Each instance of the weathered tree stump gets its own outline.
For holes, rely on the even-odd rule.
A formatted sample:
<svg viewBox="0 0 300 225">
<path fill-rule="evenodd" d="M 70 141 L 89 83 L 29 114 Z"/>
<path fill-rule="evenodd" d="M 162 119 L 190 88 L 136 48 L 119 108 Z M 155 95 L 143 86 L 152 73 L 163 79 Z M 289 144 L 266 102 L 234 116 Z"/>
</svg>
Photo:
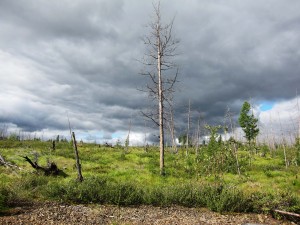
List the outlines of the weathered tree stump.
<svg viewBox="0 0 300 225">
<path fill-rule="evenodd" d="M 56 176 L 59 175 L 66 176 L 66 175 L 62 170 L 58 169 L 57 165 L 53 162 L 47 164 L 49 165 L 46 167 L 39 166 L 37 162 L 32 162 L 32 161 L 29 157 L 25 156 L 26 157 L 23 157 L 32 167 L 38 171 L 42 171 L 46 176 L 52 175 Z"/>
</svg>

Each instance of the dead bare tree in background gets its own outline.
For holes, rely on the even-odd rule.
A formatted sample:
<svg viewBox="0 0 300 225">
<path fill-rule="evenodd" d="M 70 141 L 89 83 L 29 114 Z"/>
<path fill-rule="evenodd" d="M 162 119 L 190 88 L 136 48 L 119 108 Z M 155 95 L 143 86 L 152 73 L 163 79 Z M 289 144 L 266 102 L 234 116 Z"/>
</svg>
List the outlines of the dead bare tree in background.
<svg viewBox="0 0 300 225">
<path fill-rule="evenodd" d="M 235 127 L 233 123 L 233 119 L 232 118 L 233 116 L 230 110 L 229 106 L 227 106 L 227 110 L 225 116 L 225 118 L 229 120 L 230 132 L 232 136 L 233 140 L 233 152 L 235 157 L 237 169 L 237 171 L 240 177 L 240 175 L 241 175 L 239 162 L 238 153 L 238 148 L 235 141 L 237 139 L 234 136 L 235 131 Z"/>
<path fill-rule="evenodd" d="M 164 140 L 164 122 L 167 118 L 165 111 L 166 107 L 171 104 L 170 98 L 173 94 L 174 90 L 174 85 L 176 82 L 178 73 L 178 69 L 171 59 L 176 55 L 176 49 L 179 42 L 173 37 L 172 32 L 174 18 L 169 24 L 163 24 L 161 20 L 160 3 L 156 4 L 153 4 L 154 10 L 154 20 L 149 24 L 150 30 L 149 35 L 144 38 L 144 43 L 147 47 L 147 51 L 142 61 L 147 72 L 142 72 L 143 75 L 149 78 L 149 83 L 146 84 L 146 91 L 149 95 L 150 99 L 157 103 L 156 110 L 148 112 L 142 112 L 144 116 L 153 121 L 159 128 L 159 137 L 160 159 L 160 171 L 161 175 L 164 175 L 164 149 L 165 145 Z"/>
<path fill-rule="evenodd" d="M 202 113 L 199 113 L 199 117 L 197 123 L 197 128 L 196 133 L 195 137 L 196 135 L 195 146 L 195 153 L 198 158 L 199 155 L 199 149 L 200 143 L 199 143 L 201 135 L 201 122 L 202 124 L 204 117 L 200 114 Z"/>
<path fill-rule="evenodd" d="M 176 154 L 178 153 L 178 150 L 176 142 L 175 130 L 174 113 L 173 103 L 173 99 L 171 97 L 170 101 L 171 105 L 170 103 L 169 112 L 169 117 L 168 115 L 169 120 L 167 122 L 170 135 L 172 146 L 172 152 Z"/>
<path fill-rule="evenodd" d="M 77 144 L 75 134 L 76 133 L 72 132 L 72 139 L 74 151 L 75 151 L 76 165 L 78 175 L 77 178 L 78 181 L 81 182 L 83 181 L 83 175 L 82 177 L 81 167 L 79 155 L 77 147 Z"/>
<path fill-rule="evenodd" d="M 189 135 L 190 131 L 190 125 L 191 109 L 190 100 L 189 98 L 188 112 L 188 116 L 187 127 L 186 142 L 186 156 L 188 156 L 188 153 L 189 145 L 191 141 L 188 139 L 190 139 Z"/>
</svg>

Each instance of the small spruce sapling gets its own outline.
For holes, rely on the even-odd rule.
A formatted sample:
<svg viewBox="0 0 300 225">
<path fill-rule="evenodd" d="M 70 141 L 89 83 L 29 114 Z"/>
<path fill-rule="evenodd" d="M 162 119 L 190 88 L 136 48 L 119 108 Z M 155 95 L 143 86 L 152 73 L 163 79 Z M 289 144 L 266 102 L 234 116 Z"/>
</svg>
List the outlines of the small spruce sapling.
<svg viewBox="0 0 300 225">
<path fill-rule="evenodd" d="M 242 107 L 239 118 L 239 123 L 245 134 L 244 138 L 245 137 L 248 143 L 249 147 L 249 165 L 251 165 L 252 145 L 253 142 L 259 133 L 259 129 L 257 123 L 258 123 L 258 119 L 254 117 L 253 113 L 254 112 L 250 113 L 251 105 L 246 101 L 245 101 Z"/>
</svg>

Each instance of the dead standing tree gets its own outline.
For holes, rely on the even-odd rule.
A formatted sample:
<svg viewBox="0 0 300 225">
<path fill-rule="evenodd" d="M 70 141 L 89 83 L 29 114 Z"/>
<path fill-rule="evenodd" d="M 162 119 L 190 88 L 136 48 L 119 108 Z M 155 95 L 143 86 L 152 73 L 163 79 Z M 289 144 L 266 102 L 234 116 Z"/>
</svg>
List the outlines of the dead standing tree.
<svg viewBox="0 0 300 225">
<path fill-rule="evenodd" d="M 83 180 L 82 172 L 81 171 L 81 167 L 79 155 L 77 147 L 77 144 L 75 134 L 76 133 L 72 132 L 72 137 L 73 147 L 75 152 L 76 162 L 77 174 L 78 172 L 77 180 L 80 182 L 84 181 Z"/>
<path fill-rule="evenodd" d="M 164 25 L 161 20 L 160 3 L 153 5 L 154 9 L 154 20 L 149 24 L 150 30 L 149 35 L 144 38 L 144 42 L 147 47 L 147 52 L 142 62 L 146 67 L 152 69 L 145 69 L 146 72 L 142 72 L 142 75 L 147 76 L 151 80 L 147 83 L 145 91 L 149 94 L 150 99 L 157 103 L 156 110 L 148 112 L 142 112 L 143 115 L 154 122 L 159 128 L 160 165 L 160 174 L 164 176 L 164 149 L 165 145 L 164 140 L 164 122 L 167 118 L 166 109 L 164 109 L 172 104 L 170 100 L 174 91 L 174 85 L 176 82 L 178 73 L 178 69 L 171 59 L 176 55 L 176 49 L 178 45 L 178 40 L 175 39 L 172 34 L 173 23 L 174 19 L 168 24 Z"/>
</svg>

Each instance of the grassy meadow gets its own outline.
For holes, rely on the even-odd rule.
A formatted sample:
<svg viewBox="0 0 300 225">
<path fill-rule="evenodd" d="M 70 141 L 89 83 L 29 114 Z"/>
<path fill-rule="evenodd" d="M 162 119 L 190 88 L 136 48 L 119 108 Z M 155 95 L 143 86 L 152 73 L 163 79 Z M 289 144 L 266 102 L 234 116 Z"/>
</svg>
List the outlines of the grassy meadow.
<svg viewBox="0 0 300 225">
<path fill-rule="evenodd" d="M 167 148 L 165 154 L 165 176 L 160 176 L 159 165 L 159 147 L 130 147 L 126 150 L 121 146 L 109 147 L 85 143 L 78 146 L 84 180 L 82 183 L 76 181 L 77 173 L 72 144 L 67 142 L 56 142 L 56 150 L 51 150 L 52 142 L 43 142 L 38 140 L 19 141 L 6 139 L 8 140 L 0 140 L 0 153 L 6 161 L 18 166 L 21 170 L 11 167 L 0 166 L 0 211 L 26 202 L 47 200 L 74 203 L 112 204 L 122 206 L 134 206 L 144 204 L 158 206 L 180 205 L 190 207 L 206 207 L 214 211 L 223 212 L 257 212 L 270 213 L 274 209 L 280 209 L 292 212 L 300 213 L 300 176 L 297 162 L 298 148 L 294 146 L 270 150 L 267 146 L 260 146 L 250 151 L 248 147 L 239 143 L 235 144 L 235 150 L 232 142 L 216 143 L 212 146 L 200 146 L 196 154 L 195 148 L 191 147 L 187 150 L 184 146 L 175 154 L 172 150 Z M 37 159 L 40 166 L 46 166 L 48 162 L 55 162 L 59 169 L 63 170 L 66 176 L 45 176 L 37 172 L 21 156 L 27 156 L 33 160 Z M 238 159 L 240 174 L 238 173 L 236 157 Z"/>
</svg>

